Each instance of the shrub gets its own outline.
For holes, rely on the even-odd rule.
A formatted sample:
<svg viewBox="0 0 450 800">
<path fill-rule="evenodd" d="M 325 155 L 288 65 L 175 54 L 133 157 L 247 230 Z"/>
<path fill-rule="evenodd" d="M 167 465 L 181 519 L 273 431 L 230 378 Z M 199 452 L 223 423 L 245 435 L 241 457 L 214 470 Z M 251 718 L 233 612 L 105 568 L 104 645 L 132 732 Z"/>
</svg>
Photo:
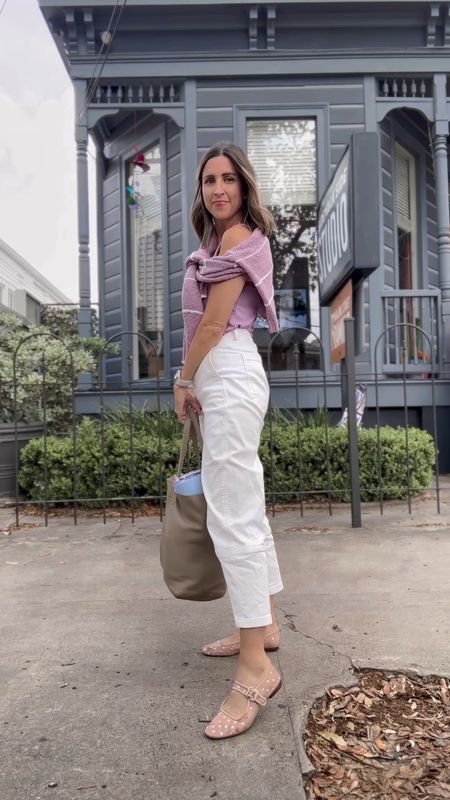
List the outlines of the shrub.
<svg viewBox="0 0 450 800">
<path fill-rule="evenodd" d="M 106 345 L 105 340 L 99 337 L 80 337 L 76 332 L 76 309 L 48 309 L 45 313 L 46 324 L 26 329 L 18 318 L 10 313 L 0 313 L 0 422 L 8 423 L 13 421 L 15 413 L 19 422 L 35 422 L 44 418 L 43 402 L 45 397 L 45 417 L 51 432 L 67 431 L 72 423 L 72 393 L 78 377 L 84 373 L 91 373 L 94 383 L 98 378 L 98 358 L 103 349 L 109 354 L 118 352 L 118 344 Z M 14 376 L 14 354 L 17 350 L 16 368 Z M 16 407 L 14 401 L 14 381 L 16 385 Z"/>
<path fill-rule="evenodd" d="M 162 490 L 164 495 L 167 477 L 176 472 L 181 436 L 181 428 L 172 412 L 162 412 L 160 421 L 161 439 L 161 458 L 159 451 L 157 417 L 153 414 L 135 411 L 132 416 L 133 456 L 130 450 L 130 422 L 127 412 L 108 413 L 104 421 L 103 434 L 104 461 L 102 458 L 102 432 L 100 422 L 83 417 L 77 428 L 75 460 L 72 436 L 51 436 L 46 439 L 48 500 L 70 500 L 73 496 L 73 468 L 76 461 L 78 498 L 101 498 L 105 487 L 105 497 L 156 496 L 160 495 L 160 461 L 162 474 Z M 297 426 L 278 417 L 272 426 L 273 446 L 271 450 L 268 424 L 263 430 L 260 453 L 265 471 L 267 500 L 286 501 L 298 499 L 300 487 L 311 496 L 327 496 L 329 489 L 333 500 L 346 501 L 350 500 L 347 431 L 343 429 L 305 426 L 300 431 L 300 458 L 297 443 Z M 384 427 L 379 430 L 380 443 L 382 494 L 383 499 L 400 499 L 408 496 L 408 466 L 405 430 Z M 411 428 L 408 432 L 410 492 L 415 495 L 428 487 L 432 479 L 434 462 L 434 446 L 432 437 L 422 430 Z M 377 500 L 379 496 L 379 461 L 376 429 L 359 429 L 359 435 L 361 495 L 363 501 Z M 30 441 L 21 452 L 20 485 L 32 500 L 45 500 L 44 443 L 43 438 Z M 197 466 L 193 458 L 191 468 Z"/>
<path fill-rule="evenodd" d="M 265 468 L 267 497 L 272 500 L 272 482 L 274 487 L 274 500 L 291 500 L 299 497 L 300 482 L 304 492 L 327 496 L 329 488 L 332 500 L 350 501 L 349 482 L 348 434 L 343 428 L 303 427 L 300 433 L 300 450 L 297 443 L 297 430 L 294 424 L 278 424 L 273 425 L 273 456 L 271 456 L 268 426 L 263 431 L 260 454 Z M 408 465 L 411 495 L 416 494 L 428 488 L 432 478 L 435 459 L 433 438 L 426 432 L 415 428 L 408 429 L 408 443 L 409 461 L 407 457 L 405 429 L 386 427 L 379 428 L 379 449 L 376 429 L 359 429 L 358 434 L 361 499 L 366 502 L 380 499 L 380 465 L 381 469 L 381 492 L 383 499 L 402 499 L 408 497 Z M 273 482 L 271 477 L 273 460 Z"/>
</svg>

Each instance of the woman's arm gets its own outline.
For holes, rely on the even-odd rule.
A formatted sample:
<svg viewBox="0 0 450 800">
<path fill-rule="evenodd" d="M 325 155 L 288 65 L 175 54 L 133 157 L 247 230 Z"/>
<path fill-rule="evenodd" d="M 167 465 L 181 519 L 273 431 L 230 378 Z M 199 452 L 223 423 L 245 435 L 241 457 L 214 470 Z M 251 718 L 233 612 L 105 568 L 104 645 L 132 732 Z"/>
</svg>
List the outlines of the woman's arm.
<svg viewBox="0 0 450 800">
<path fill-rule="evenodd" d="M 235 304 L 245 286 L 245 276 L 241 276 L 209 286 L 210 287 L 204 315 L 196 330 L 187 355 L 186 360 L 181 372 L 181 377 L 186 380 L 192 379 L 204 357 L 221 339 L 225 331 Z"/>
<path fill-rule="evenodd" d="M 220 340 L 224 333 L 235 304 L 245 285 L 246 279 L 244 275 L 239 277 L 211 285 L 209 291 L 205 312 L 198 326 L 187 355 L 186 360 L 181 372 L 181 378 L 188 380 L 192 379 L 197 369 L 205 356 Z M 236 225 L 225 231 L 222 239 L 220 253 L 222 255 L 250 237 L 251 232 L 241 225 Z"/>
<path fill-rule="evenodd" d="M 181 378 L 188 380 L 192 379 L 198 367 L 205 356 L 220 340 L 225 330 L 233 308 L 245 284 L 245 276 L 240 276 L 229 280 L 211 285 L 204 316 L 198 326 L 190 346 L 185 363 L 181 372 Z M 199 402 L 192 388 L 184 388 L 174 384 L 175 411 L 180 422 L 184 424 L 187 413 L 187 407 L 191 406 L 196 414 L 201 414 L 202 410 Z"/>
<path fill-rule="evenodd" d="M 221 339 L 225 331 L 234 306 L 244 287 L 246 280 L 244 275 L 229 280 L 210 285 L 205 312 L 197 328 L 188 351 L 186 359 L 181 371 L 181 379 L 186 380 L 191 380 L 203 359 L 207 354 Z M 175 384 L 174 388 L 175 402 L 175 411 L 180 422 L 184 424 L 187 412 L 187 407 L 191 405 L 196 414 L 201 414 L 201 407 L 192 388 L 183 388 Z M 235 226 L 224 233 L 222 240 L 220 255 L 250 237 L 249 231 L 240 226 Z"/>
</svg>

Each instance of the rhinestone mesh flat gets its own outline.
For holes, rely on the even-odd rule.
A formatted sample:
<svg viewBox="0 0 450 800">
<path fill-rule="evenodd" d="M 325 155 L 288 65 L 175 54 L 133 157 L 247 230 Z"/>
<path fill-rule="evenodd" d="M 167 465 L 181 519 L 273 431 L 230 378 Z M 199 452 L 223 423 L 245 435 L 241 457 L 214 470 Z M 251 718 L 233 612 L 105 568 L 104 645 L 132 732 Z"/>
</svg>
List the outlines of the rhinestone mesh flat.
<svg viewBox="0 0 450 800">
<path fill-rule="evenodd" d="M 225 643 L 223 639 L 202 646 L 202 654 L 211 657 L 224 657 L 237 655 L 240 651 L 240 645 L 239 641 L 232 643 Z M 277 631 L 271 634 L 266 634 L 264 638 L 264 645 L 266 652 L 273 652 L 278 651 L 280 644 L 280 637 L 279 628 Z"/>
<path fill-rule="evenodd" d="M 243 714 L 236 718 L 224 709 L 226 701 L 222 703 L 220 710 L 205 730 L 205 735 L 209 738 L 215 740 L 229 738 L 242 734 L 251 727 L 260 709 L 266 706 L 267 700 L 276 695 L 282 685 L 280 674 L 270 661 L 259 684 L 255 687 L 248 687 L 237 681 L 232 682 L 232 690 L 239 692 L 247 698 L 247 707 Z"/>
</svg>

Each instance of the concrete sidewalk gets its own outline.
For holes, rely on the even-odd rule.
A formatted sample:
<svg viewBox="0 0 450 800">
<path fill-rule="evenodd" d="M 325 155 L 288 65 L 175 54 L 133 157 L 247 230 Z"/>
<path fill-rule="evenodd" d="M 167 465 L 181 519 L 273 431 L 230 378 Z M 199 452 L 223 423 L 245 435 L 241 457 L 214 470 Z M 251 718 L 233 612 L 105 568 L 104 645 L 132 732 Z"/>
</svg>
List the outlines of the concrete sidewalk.
<svg viewBox="0 0 450 800">
<path fill-rule="evenodd" d="M 301 770 L 308 768 L 302 752 L 302 728 L 310 702 L 329 685 L 354 683 L 353 665 L 413 670 L 449 675 L 450 647 L 450 494 L 446 492 L 439 517 L 432 499 L 416 501 L 410 518 L 405 504 L 389 504 L 381 518 L 377 507 L 365 507 L 362 530 L 351 530 L 348 508 L 336 510 L 332 518 L 323 510 L 279 513 L 272 522 L 286 588 L 277 598 L 283 645 L 274 658 L 283 675 L 283 688 L 246 735 L 213 744 L 202 735 L 207 720 L 216 712 L 233 675 L 235 659 L 207 659 L 199 653 L 201 644 L 233 630 L 227 599 L 204 605 L 174 600 L 162 582 L 159 560 L 159 518 L 139 518 L 133 528 L 128 519 L 113 518 L 107 522 L 83 518 L 77 527 L 62 519 L 50 520 L 49 527 L 26 527 L 6 537 L 0 532 L 1 617 L 1 691 L 0 800 L 96 800 L 208 800 L 289 800 L 303 797 Z M 13 520 L 11 514 L 0 509 L 0 530 Z"/>
</svg>

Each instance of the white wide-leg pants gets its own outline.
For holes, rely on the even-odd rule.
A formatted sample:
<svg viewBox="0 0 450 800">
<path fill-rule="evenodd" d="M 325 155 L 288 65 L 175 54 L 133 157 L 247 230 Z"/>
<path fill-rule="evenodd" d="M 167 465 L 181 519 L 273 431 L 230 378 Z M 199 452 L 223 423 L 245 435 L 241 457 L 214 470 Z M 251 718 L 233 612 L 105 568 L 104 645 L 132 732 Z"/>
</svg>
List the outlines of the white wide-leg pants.
<svg viewBox="0 0 450 800">
<path fill-rule="evenodd" d="M 236 626 L 244 628 L 265 626 L 272 622 L 269 596 L 281 591 L 283 587 L 271 531 L 265 511 L 265 501 L 262 465 L 258 456 L 260 436 L 268 403 L 269 389 L 261 359 L 251 335 L 248 331 L 238 329 L 224 335 L 217 346 L 210 351 L 200 365 L 195 376 L 195 390 L 203 411 L 200 421 L 204 441 L 202 463 L 202 480 L 207 506 L 207 520 L 208 528 L 224 573 Z"/>
</svg>

